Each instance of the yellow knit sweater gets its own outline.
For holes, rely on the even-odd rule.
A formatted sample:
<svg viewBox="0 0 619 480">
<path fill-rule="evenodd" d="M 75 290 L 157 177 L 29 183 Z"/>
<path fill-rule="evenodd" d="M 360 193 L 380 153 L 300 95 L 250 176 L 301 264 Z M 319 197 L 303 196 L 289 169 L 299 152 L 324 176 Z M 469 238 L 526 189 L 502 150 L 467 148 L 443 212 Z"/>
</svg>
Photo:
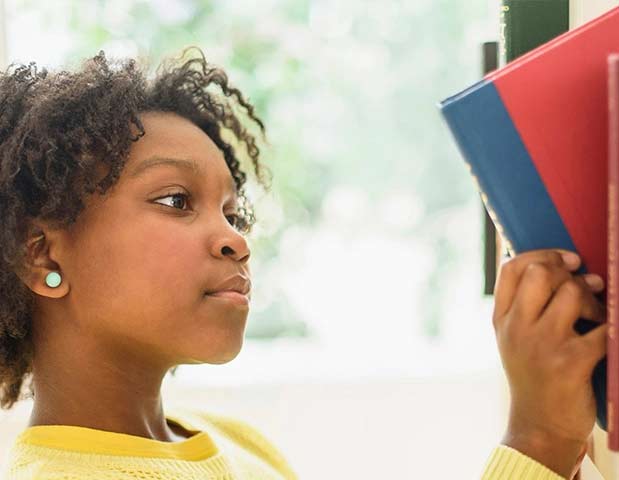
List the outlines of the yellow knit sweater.
<svg viewBox="0 0 619 480">
<path fill-rule="evenodd" d="M 493 452 L 488 460 L 481 480 L 563 480 L 563 477 L 555 473 L 543 465 L 526 456 L 518 451 L 504 445 L 499 445 Z"/>
<path fill-rule="evenodd" d="M 61 425 L 32 426 L 27 428 L 19 434 L 9 453 L 7 471 L 1 478 L 11 480 L 147 480 L 294 480 L 298 478 L 279 451 L 258 431 L 246 423 L 236 419 L 177 408 L 165 417 L 172 423 L 176 423 L 192 433 L 191 437 L 179 442 L 165 442 L 132 435 L 82 427 Z"/>
<path fill-rule="evenodd" d="M 152 480 L 298 480 L 297 476 L 280 452 L 258 431 L 243 421 L 222 416 L 176 408 L 166 416 L 169 422 L 178 424 L 194 435 L 180 442 L 164 442 L 131 435 L 76 426 L 52 425 L 28 427 L 18 436 L 8 456 L 8 469 L 1 478 L 9 480 Z M 492 452 L 482 474 L 482 480 L 562 480 L 560 476 L 528 457 L 511 448 L 501 445 Z"/>
</svg>

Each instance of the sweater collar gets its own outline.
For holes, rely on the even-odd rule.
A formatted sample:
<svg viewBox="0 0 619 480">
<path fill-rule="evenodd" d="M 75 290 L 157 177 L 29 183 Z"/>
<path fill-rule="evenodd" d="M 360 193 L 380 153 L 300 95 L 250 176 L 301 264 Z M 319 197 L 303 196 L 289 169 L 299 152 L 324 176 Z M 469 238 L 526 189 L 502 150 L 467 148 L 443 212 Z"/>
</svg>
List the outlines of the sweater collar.
<svg viewBox="0 0 619 480">
<path fill-rule="evenodd" d="M 62 425 L 38 425 L 28 427 L 18 435 L 16 441 L 39 446 L 73 451 L 82 453 L 178 459 L 197 461 L 209 458 L 218 453 L 218 449 L 212 438 L 205 430 L 200 430 L 179 413 L 164 415 L 170 423 L 176 423 L 194 435 L 179 442 L 166 442 L 133 435 L 78 426 Z"/>
</svg>

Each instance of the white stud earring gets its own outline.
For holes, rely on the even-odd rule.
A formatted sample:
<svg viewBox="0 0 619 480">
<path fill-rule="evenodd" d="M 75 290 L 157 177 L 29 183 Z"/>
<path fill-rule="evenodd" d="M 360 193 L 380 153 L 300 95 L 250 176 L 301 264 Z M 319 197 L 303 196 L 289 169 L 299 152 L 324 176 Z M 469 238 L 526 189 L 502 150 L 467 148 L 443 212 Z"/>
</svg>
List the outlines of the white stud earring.
<svg viewBox="0 0 619 480">
<path fill-rule="evenodd" d="M 48 287 L 54 288 L 60 285 L 61 281 L 61 275 L 57 272 L 50 272 L 46 277 L 45 281 Z"/>
</svg>

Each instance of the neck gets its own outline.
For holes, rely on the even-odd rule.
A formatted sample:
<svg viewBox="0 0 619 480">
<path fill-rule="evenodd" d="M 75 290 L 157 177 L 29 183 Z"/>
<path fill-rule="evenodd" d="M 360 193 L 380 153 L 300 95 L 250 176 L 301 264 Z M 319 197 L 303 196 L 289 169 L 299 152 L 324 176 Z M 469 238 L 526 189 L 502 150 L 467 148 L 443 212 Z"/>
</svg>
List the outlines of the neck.
<svg viewBox="0 0 619 480">
<path fill-rule="evenodd" d="M 46 328 L 51 322 L 40 321 L 36 323 L 33 338 L 35 351 L 33 369 L 34 405 L 28 426 L 45 425 L 72 425 L 128 434 L 163 441 L 173 441 L 186 437 L 177 428 L 173 429 L 167 424 L 162 406 L 161 385 L 169 366 L 163 364 L 155 365 L 146 362 L 135 345 L 125 347 L 107 344 L 98 335 L 81 332 L 78 336 L 74 324 L 57 318 L 53 328 Z"/>
</svg>

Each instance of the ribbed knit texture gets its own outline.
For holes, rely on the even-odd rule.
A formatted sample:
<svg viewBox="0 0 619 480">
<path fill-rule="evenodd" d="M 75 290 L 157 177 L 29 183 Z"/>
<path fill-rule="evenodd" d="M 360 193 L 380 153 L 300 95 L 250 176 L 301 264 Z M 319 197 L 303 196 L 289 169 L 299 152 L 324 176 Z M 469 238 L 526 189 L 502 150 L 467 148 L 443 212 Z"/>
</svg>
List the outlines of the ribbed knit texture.
<svg viewBox="0 0 619 480">
<path fill-rule="evenodd" d="M 545 466 L 516 450 L 510 447 L 503 445 L 499 445 L 492 453 L 486 465 L 485 470 L 482 476 L 482 480 L 564 480 L 564 477 L 557 474 Z"/>
<path fill-rule="evenodd" d="M 223 416 L 177 409 L 166 416 L 171 422 L 178 424 L 195 435 L 180 442 L 165 442 L 119 433 L 74 426 L 54 425 L 27 427 L 17 438 L 8 456 L 8 467 L 2 478 L 9 480 L 137 480 L 297 480 L 297 477 L 280 452 L 258 431 L 243 421 Z"/>
<path fill-rule="evenodd" d="M 178 424 L 195 435 L 181 442 L 163 442 L 130 435 L 81 427 L 57 425 L 27 427 L 17 438 L 8 456 L 8 466 L 1 478 L 9 480 L 210 480 L 299 480 L 280 452 L 259 431 L 239 419 L 176 408 L 165 418 Z M 563 480 L 563 478 L 541 464 L 512 448 L 500 444 L 491 454 L 484 469 L 482 480 Z"/>
</svg>

